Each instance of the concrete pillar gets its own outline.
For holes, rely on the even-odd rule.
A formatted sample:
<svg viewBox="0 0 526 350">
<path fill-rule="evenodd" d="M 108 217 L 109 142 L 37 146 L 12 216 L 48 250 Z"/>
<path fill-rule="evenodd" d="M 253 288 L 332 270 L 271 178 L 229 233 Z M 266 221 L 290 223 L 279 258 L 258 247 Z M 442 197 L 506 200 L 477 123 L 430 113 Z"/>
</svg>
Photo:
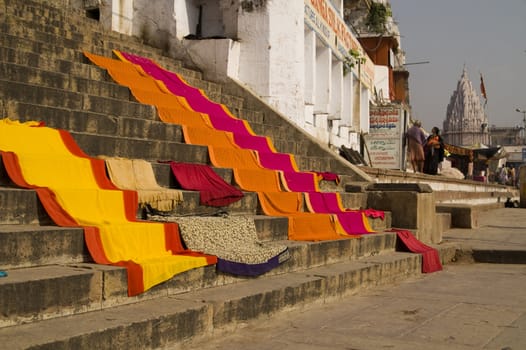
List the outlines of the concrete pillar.
<svg viewBox="0 0 526 350">
<path fill-rule="evenodd" d="M 367 206 L 374 209 L 381 210 L 390 211 L 392 215 L 392 227 L 407 229 L 411 230 L 420 241 L 427 244 L 436 244 L 442 242 L 442 235 L 437 224 L 437 216 L 435 208 L 435 196 L 430 186 L 426 184 L 408 184 L 373 184 L 368 187 Z"/>
</svg>

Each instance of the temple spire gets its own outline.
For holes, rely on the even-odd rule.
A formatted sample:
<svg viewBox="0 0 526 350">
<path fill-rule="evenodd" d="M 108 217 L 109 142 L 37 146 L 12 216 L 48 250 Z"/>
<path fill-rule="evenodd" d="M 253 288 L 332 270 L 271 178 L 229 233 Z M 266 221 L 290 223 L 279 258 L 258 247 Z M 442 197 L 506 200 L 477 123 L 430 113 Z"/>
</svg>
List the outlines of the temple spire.
<svg viewBox="0 0 526 350">
<path fill-rule="evenodd" d="M 446 114 L 446 118 L 443 124 L 443 135 L 447 143 L 459 146 L 469 146 L 485 144 L 489 144 L 488 124 L 488 120 L 481 103 L 480 98 L 470 81 L 466 63 L 464 64 L 461 76 L 457 84 L 457 88 L 453 93 L 448 104 Z"/>
</svg>

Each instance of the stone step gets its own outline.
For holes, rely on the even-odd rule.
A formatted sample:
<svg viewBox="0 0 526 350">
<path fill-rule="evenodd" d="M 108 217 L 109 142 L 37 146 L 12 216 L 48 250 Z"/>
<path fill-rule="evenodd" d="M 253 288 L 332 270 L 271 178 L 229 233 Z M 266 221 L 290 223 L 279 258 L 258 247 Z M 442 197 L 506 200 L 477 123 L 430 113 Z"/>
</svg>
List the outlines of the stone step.
<svg viewBox="0 0 526 350">
<path fill-rule="evenodd" d="M 7 62 L 0 62 L 0 71 L 3 79 L 20 83 L 28 84 L 47 87 L 98 96 L 103 96 L 117 99 L 128 100 L 133 98 L 128 88 L 112 83 L 111 79 L 106 72 L 101 73 L 101 80 L 95 80 L 85 76 L 90 72 L 86 69 L 80 73 L 85 75 L 80 76 L 69 73 L 64 73 L 53 71 Z"/>
<path fill-rule="evenodd" d="M 49 217 L 47 216 L 36 195 L 35 191 L 11 188 L 6 188 L 0 187 L 0 206 L 3 210 L 0 210 L 0 224 L 19 224 L 23 225 L 32 224 L 36 224 L 42 221 L 45 222 L 50 223 Z M 2 181 L 7 182 L 7 178 L 2 178 Z"/>
<path fill-rule="evenodd" d="M 4 62 L 0 68 L 4 79 L 35 85 L 39 85 L 92 95 L 127 100 L 135 101 L 128 88 L 114 83 L 112 78 L 105 71 L 91 64 L 83 55 L 79 56 L 80 51 L 70 54 L 70 60 L 64 60 L 64 51 L 56 55 L 53 51 L 49 55 L 43 56 L 41 52 L 37 57 L 32 57 L 28 54 L 18 58 L 19 62 Z M 219 85 L 197 79 L 193 79 L 197 86 L 208 89 L 208 95 L 212 101 L 225 104 L 236 110 L 240 110 L 244 100 L 238 97 L 221 93 Z M 3 51 L 9 55 L 11 61 L 15 61 L 17 56 L 12 54 L 12 48 L 2 47 Z M 79 63 L 86 63 L 90 68 L 83 67 L 72 70 L 67 69 Z M 43 67 L 35 68 L 34 66 L 44 61 L 55 63 L 44 63 Z M 33 63 L 33 66 L 24 65 L 28 61 Z M 54 57 L 60 58 L 58 62 Z M 15 39 L 10 39 L 13 44 Z M 107 56 L 111 56 L 111 52 Z"/>
<path fill-rule="evenodd" d="M 153 106 L 138 103 L 128 100 L 123 100 L 100 96 L 91 95 L 59 89 L 22 83 L 0 79 L 0 97 L 3 101 L 6 109 L 9 105 L 9 101 L 20 101 L 29 102 L 33 104 L 65 108 L 78 111 L 84 110 L 96 113 L 111 115 L 120 117 L 143 118 L 151 120 L 157 120 L 157 112 Z"/>
<path fill-rule="evenodd" d="M 47 215 L 42 207 L 34 190 L 0 187 L 0 203 L 5 210 L 0 211 L 0 225 L 9 225 L 48 224 L 52 224 L 51 220 Z M 252 192 L 245 192 L 243 198 L 227 206 L 221 207 L 206 206 L 200 205 L 200 197 L 199 192 L 193 191 L 181 190 L 183 197 L 183 202 L 176 206 L 172 211 L 164 215 L 187 216 L 214 215 L 219 212 L 240 215 L 255 215 L 258 208 L 257 195 Z M 141 218 L 141 209 L 138 209 L 137 217 Z"/>
<path fill-rule="evenodd" d="M 146 49 L 144 44 L 138 38 L 103 29 L 100 22 L 87 18 L 84 11 L 77 11 L 71 7 L 58 9 L 54 3 L 50 6 L 43 5 L 37 2 L 26 1 L 21 3 L 7 5 L 5 14 L 0 13 L 2 20 L 2 31 L 23 38 L 31 37 L 46 43 L 53 43 L 59 39 L 66 38 L 70 44 L 81 43 L 85 46 L 96 45 L 104 49 L 110 54 L 112 49 L 124 46 L 138 54 L 153 53 L 160 56 L 160 61 L 173 67 L 182 67 L 182 62 L 163 55 L 163 50 L 150 47 Z M 189 75 L 198 78 L 202 77 L 201 72 L 191 71 Z"/>
<path fill-rule="evenodd" d="M 31 267 L 55 264 L 67 264 L 87 262 L 92 261 L 84 242 L 84 233 L 82 228 L 61 227 L 49 225 L 35 224 L 28 225 L 24 224 L 2 224 L 0 226 L 0 266 L 4 269 L 18 269 L 26 267 Z"/>
<path fill-rule="evenodd" d="M 82 150 L 89 155 L 94 157 L 103 156 L 113 156 L 137 159 L 143 159 L 154 162 L 160 160 L 171 160 L 179 162 L 205 164 L 209 164 L 208 149 L 206 146 L 193 145 L 168 141 L 159 141 L 143 139 L 135 139 L 122 137 L 99 135 L 83 133 L 72 133 L 73 138 Z"/>
<path fill-rule="evenodd" d="M 31 30 L 35 31 L 34 35 L 27 35 L 22 37 L 21 42 L 16 40 L 21 37 L 13 34 L 17 32 L 10 31 L 8 27 L 0 36 L 3 38 L 2 44 L 6 49 L 10 48 L 35 53 L 45 54 L 45 58 L 33 58 L 33 60 L 45 61 L 43 60 L 53 61 L 55 65 L 61 64 L 59 71 L 67 72 L 66 66 L 71 66 L 71 63 L 81 62 L 86 63 L 88 62 L 82 54 L 83 49 L 91 52 L 109 57 L 113 57 L 113 51 L 94 46 L 90 43 L 84 43 L 60 45 L 57 46 L 56 43 L 66 39 L 60 35 L 54 35 L 53 39 L 45 38 L 39 38 L 38 32 L 32 28 L 26 30 Z M 176 72 L 181 75 L 194 86 L 204 90 L 211 99 L 221 103 L 228 104 L 234 108 L 241 109 L 243 105 L 243 99 L 232 95 L 221 93 L 221 85 L 211 82 L 203 80 L 201 73 L 194 70 L 188 69 L 183 67 L 179 64 L 173 64 L 171 59 L 161 55 L 152 55 L 153 51 L 135 48 L 129 48 L 120 43 L 114 45 L 116 49 L 130 52 L 148 57 L 153 58 L 166 69 Z M 20 57 L 20 65 L 23 61 L 23 57 Z M 21 24 L 16 24 L 17 29 Z M 60 60 L 55 62 L 56 58 Z"/>
<path fill-rule="evenodd" d="M 7 305 L 0 317 L 0 327 L 10 326 L 23 323 L 81 313 L 154 298 L 169 294 L 177 294 L 190 291 L 197 292 L 203 288 L 221 285 L 236 284 L 248 278 L 217 272 L 213 266 L 195 269 L 182 273 L 138 296 L 127 297 L 127 280 L 125 268 L 79 262 L 87 251 L 79 247 L 82 243 L 80 236 L 82 230 L 78 229 L 70 232 L 77 243 L 76 251 L 80 253 L 67 263 L 7 269 L 8 276 L 0 279 L 0 297 Z M 332 264 L 353 261 L 360 258 L 374 256 L 381 254 L 393 253 L 396 245 L 396 235 L 392 233 L 380 233 L 356 239 L 344 239 L 332 241 L 309 242 L 293 241 L 279 241 L 289 247 L 290 259 L 264 275 L 251 280 L 292 273 Z M 54 234 L 51 227 L 40 232 Z M 48 257 L 49 262 L 60 257 Z"/>
<path fill-rule="evenodd" d="M 445 205 L 459 203 L 467 203 L 476 204 L 504 203 L 507 198 L 513 198 L 517 189 L 511 188 L 507 191 L 505 188 L 499 191 L 468 191 L 459 191 L 441 190 L 435 191 L 435 197 L 438 203 Z"/>
<path fill-rule="evenodd" d="M 479 228 L 479 218 L 488 210 L 498 208 L 504 208 L 504 202 L 496 202 L 494 203 L 485 203 L 479 204 L 461 203 L 443 204 L 441 203 L 436 205 L 436 211 L 439 213 L 449 213 L 451 220 L 451 227 L 458 228 Z"/>
<path fill-rule="evenodd" d="M 105 78 L 107 73 L 92 65 L 82 61 L 74 61 L 65 59 L 61 56 L 42 55 L 41 53 L 23 50 L 22 48 L 16 47 L 8 47 L 0 44 L 0 56 L 3 62 L 15 64 L 47 71 L 65 74 L 70 74 L 74 76 L 84 77 L 100 81 Z M 128 91 L 128 89 L 124 87 L 119 87 L 119 90 Z"/>
<path fill-rule="evenodd" d="M 60 107 L 37 105 L 20 101 L 8 101 L 8 105 L 5 109 L 5 115 L 13 119 L 24 121 L 34 120 L 43 121 L 45 125 L 54 128 L 67 130 L 71 132 L 75 132 L 100 135 L 159 141 L 168 141 L 180 143 L 184 143 L 182 131 L 180 125 L 165 123 L 159 120 L 152 120 L 144 118 L 122 117 L 118 117 L 107 114 L 85 111 L 78 111 Z"/>
<path fill-rule="evenodd" d="M 392 252 L 368 257 L 353 261 L 347 261 L 291 273 L 246 280 L 233 284 L 219 286 L 173 295 L 164 296 L 131 304 L 105 308 L 100 307 L 105 301 L 96 296 L 83 298 L 83 308 L 92 311 L 28 323 L 0 329 L 0 336 L 5 347 L 11 349 L 40 348 L 88 348 L 107 349 L 124 348 L 131 349 L 162 348 L 173 346 L 191 338 L 210 334 L 216 329 L 265 315 L 315 302 L 348 296 L 359 289 L 395 283 L 420 273 L 421 269 L 420 255 Z M 90 275 L 90 271 L 78 271 L 74 278 L 87 282 L 100 283 L 98 278 Z M 61 311 L 65 314 L 73 301 L 68 304 L 64 303 Z M 35 271 L 37 275 L 45 275 L 46 271 Z M 63 295 L 61 300 L 68 300 Z"/>
<path fill-rule="evenodd" d="M 318 157 L 298 156 L 297 160 L 301 169 L 306 170 L 310 170 L 318 168 L 321 163 L 323 168 L 327 168 L 329 164 L 322 164 L 327 163 L 327 159 L 323 154 Z M 286 149 L 290 149 L 296 146 L 299 148 L 293 148 L 297 152 L 303 150 L 305 145 L 295 145 L 298 143 L 289 141 L 291 139 L 290 134 L 283 125 L 278 128 L 283 131 L 281 133 L 277 133 L 274 125 L 271 129 L 275 136 L 281 140 L 288 140 L 286 141 L 280 141 L 274 142 L 279 150 L 280 144 L 285 143 L 281 147 Z M 233 103 L 229 102 L 232 112 L 238 111 L 242 111 L 242 109 L 236 107 L 232 108 Z M 233 98 L 240 103 L 244 99 Z M 233 97 L 229 96 L 225 96 L 226 99 L 232 100 Z M 269 130 L 262 129 L 263 133 L 267 132 Z M 260 116 L 259 119 L 264 118 Z M 98 99 L 95 96 L 94 99 Z"/>
<path fill-rule="evenodd" d="M 319 151 L 319 145 L 313 147 L 311 139 L 306 144 L 311 149 L 310 153 L 319 154 L 318 156 L 304 155 L 299 160 L 300 169 L 305 170 L 312 170 L 327 171 L 331 169 L 335 172 L 342 174 L 344 173 L 353 172 L 348 166 L 341 166 L 345 163 L 338 161 L 334 162 L 332 157 L 327 157 L 327 150 Z M 291 127 L 285 127 L 281 134 L 286 136 L 275 136 L 278 150 L 289 153 L 300 154 L 306 149 L 305 144 L 299 144 L 295 141 L 303 139 L 300 137 L 296 137 L 288 132 L 284 132 Z M 261 102 L 248 94 L 242 92 L 239 86 L 233 89 L 222 89 L 222 95 L 229 95 L 238 96 L 242 98 L 245 107 L 257 111 L 261 110 Z M 113 41 L 113 37 L 102 40 L 94 41 L 98 46 L 98 50 L 91 50 L 95 53 L 111 55 L 110 51 L 117 43 L 117 49 L 122 49 L 126 44 L 126 40 L 120 43 L 121 36 L 116 36 L 119 40 Z M 283 117 L 278 115 L 273 111 L 269 113 L 265 113 L 259 118 L 274 119 L 283 119 Z M 145 56 L 151 57 L 159 61 L 156 54 L 143 47 L 146 52 L 151 52 Z M 271 135 L 277 128 L 272 128 L 266 133 L 262 133 L 265 135 Z M 229 106 L 232 111 L 237 112 L 240 108 Z M 246 96 L 250 96 L 251 102 L 247 104 Z M 40 52 L 42 48 L 40 47 L 36 52 Z M 98 45 L 101 41 L 103 45 Z M 165 67 L 170 69 L 170 65 Z M 294 142 L 289 140 L 295 140 Z"/>
</svg>

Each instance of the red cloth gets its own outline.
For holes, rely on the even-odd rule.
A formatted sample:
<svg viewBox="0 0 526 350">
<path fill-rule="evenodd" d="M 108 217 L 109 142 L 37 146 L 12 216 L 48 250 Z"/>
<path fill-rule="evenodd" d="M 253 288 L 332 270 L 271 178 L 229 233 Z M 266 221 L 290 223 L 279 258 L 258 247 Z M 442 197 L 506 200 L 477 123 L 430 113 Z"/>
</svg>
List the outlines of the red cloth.
<svg viewBox="0 0 526 350">
<path fill-rule="evenodd" d="M 442 266 L 439 255 L 437 250 L 433 248 L 426 245 L 417 239 L 410 231 L 406 230 L 396 229 L 392 229 L 392 231 L 396 232 L 398 237 L 410 251 L 414 253 L 418 253 L 422 255 L 422 273 L 430 273 L 442 270 Z"/>
<path fill-rule="evenodd" d="M 337 183 L 335 184 L 339 184 L 340 180 L 340 179 L 339 175 L 334 173 L 328 172 L 317 172 L 317 173 L 323 180 L 328 181 L 333 181 Z"/>
<path fill-rule="evenodd" d="M 169 164 L 176 179 L 183 189 L 194 190 L 200 191 L 200 202 L 202 205 L 217 206 L 226 206 L 234 202 L 239 200 L 244 196 L 243 192 L 226 182 L 207 165 L 173 162 L 172 160 Z"/>
<path fill-rule="evenodd" d="M 381 218 L 383 221 L 385 217 L 385 212 L 381 210 L 377 210 L 369 208 L 370 209 L 365 209 L 363 210 L 364 214 L 368 217 L 377 218 Z"/>
</svg>

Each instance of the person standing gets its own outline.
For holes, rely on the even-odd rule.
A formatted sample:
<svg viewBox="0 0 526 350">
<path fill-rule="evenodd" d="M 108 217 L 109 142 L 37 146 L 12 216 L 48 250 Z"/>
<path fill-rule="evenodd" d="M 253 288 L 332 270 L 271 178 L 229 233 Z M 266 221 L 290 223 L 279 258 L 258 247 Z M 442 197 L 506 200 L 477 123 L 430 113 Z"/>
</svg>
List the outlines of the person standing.
<svg viewBox="0 0 526 350">
<path fill-rule="evenodd" d="M 424 165 L 424 152 L 423 147 L 426 141 L 425 135 L 421 127 L 421 123 L 419 120 L 415 120 L 412 125 L 407 131 L 405 136 L 406 142 L 408 149 L 409 157 L 413 170 L 416 174 L 418 172 L 422 173 Z"/>
<path fill-rule="evenodd" d="M 438 168 L 439 164 L 443 161 L 444 157 L 444 143 L 442 138 L 440 135 L 440 131 L 438 127 L 433 127 L 432 132 L 428 137 L 425 144 L 424 149 L 425 162 L 424 163 L 424 173 L 434 175 L 438 174 Z"/>
</svg>

